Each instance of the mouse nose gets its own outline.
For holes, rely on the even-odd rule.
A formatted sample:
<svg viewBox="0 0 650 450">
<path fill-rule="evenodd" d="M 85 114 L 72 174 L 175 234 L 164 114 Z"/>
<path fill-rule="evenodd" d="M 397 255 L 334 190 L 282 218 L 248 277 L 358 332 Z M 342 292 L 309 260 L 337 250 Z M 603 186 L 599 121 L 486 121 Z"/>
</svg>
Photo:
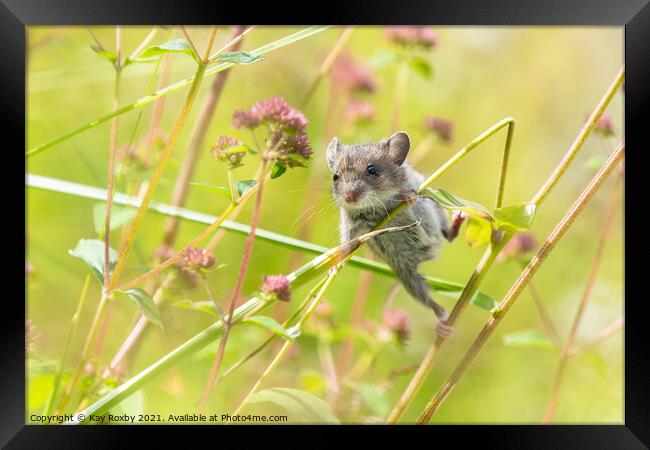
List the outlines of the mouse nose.
<svg viewBox="0 0 650 450">
<path fill-rule="evenodd" d="M 360 195 L 360 191 L 356 189 L 350 189 L 352 190 L 347 190 L 344 195 L 344 198 L 347 203 L 353 203 L 357 201 L 359 199 Z"/>
</svg>

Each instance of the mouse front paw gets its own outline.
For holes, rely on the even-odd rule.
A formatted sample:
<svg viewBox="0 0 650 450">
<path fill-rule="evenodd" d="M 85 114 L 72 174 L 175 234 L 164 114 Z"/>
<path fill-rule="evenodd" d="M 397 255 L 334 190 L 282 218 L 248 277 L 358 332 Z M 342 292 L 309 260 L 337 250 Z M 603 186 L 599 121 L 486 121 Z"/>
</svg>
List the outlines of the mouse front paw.
<svg viewBox="0 0 650 450">
<path fill-rule="evenodd" d="M 412 206 L 417 202 L 419 195 L 419 193 L 417 189 L 412 189 L 410 190 L 401 192 L 399 197 L 402 201 L 406 202 L 408 206 Z"/>
</svg>

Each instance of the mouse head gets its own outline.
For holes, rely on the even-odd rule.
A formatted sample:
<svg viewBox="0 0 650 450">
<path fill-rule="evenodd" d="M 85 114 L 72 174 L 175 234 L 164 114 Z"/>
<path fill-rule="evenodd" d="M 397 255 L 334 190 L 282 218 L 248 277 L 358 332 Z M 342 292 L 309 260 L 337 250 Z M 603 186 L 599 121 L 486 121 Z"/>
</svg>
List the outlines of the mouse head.
<svg viewBox="0 0 650 450">
<path fill-rule="evenodd" d="M 403 132 L 399 132 L 377 143 L 351 144 L 342 144 L 335 136 L 328 146 L 326 154 L 328 164 L 333 176 L 332 192 L 335 199 L 340 206 L 350 210 L 377 207 L 381 208 L 381 201 L 393 199 L 399 195 L 406 181 L 406 174 L 402 165 L 406 159 L 410 146 L 409 136 Z"/>
</svg>

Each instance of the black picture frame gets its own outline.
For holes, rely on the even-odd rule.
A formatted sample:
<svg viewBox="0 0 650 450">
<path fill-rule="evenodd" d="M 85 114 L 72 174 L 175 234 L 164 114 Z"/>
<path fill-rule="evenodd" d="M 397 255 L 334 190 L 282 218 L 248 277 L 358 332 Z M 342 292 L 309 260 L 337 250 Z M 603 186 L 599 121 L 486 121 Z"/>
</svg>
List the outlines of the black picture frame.
<svg viewBox="0 0 650 450">
<path fill-rule="evenodd" d="M 647 368 L 650 355 L 647 344 L 648 301 L 643 289 L 643 252 L 647 253 L 647 220 L 642 219 L 644 200 L 641 154 L 648 151 L 649 141 L 644 136 L 650 105 L 650 5 L 647 0 L 576 0 L 569 2 L 565 0 L 426 1 L 370 2 L 330 0 L 326 6 L 310 4 L 256 5 L 219 2 L 147 2 L 143 0 L 82 1 L 60 0 L 0 0 L 0 33 L 3 50 L 0 83 L 1 115 L 6 157 L 14 155 L 17 163 L 5 160 L 13 169 L 6 170 L 18 179 L 5 179 L 10 193 L 23 183 L 17 170 L 23 160 L 19 148 L 25 148 L 25 71 L 26 27 L 32 25 L 187 24 L 232 23 L 285 24 L 329 23 L 333 24 L 532 25 L 604 25 L 625 27 L 625 129 L 627 156 L 625 190 L 625 234 L 632 244 L 625 247 L 625 425 L 484 426 L 386 427 L 335 427 L 325 430 L 340 433 L 367 431 L 381 439 L 387 433 L 408 433 L 407 445 L 439 445 L 449 440 L 455 447 L 477 438 L 484 446 L 502 448 L 632 449 L 650 446 L 650 373 Z M 192 433 L 192 440 L 205 438 L 223 446 L 222 426 L 217 434 L 212 427 L 182 426 L 160 427 L 104 426 L 86 427 L 25 425 L 25 400 L 24 309 L 16 297 L 5 293 L 4 318 L 1 333 L 3 379 L 0 390 L 3 408 L 0 443 L 7 448 L 122 448 L 144 433 L 164 441 L 180 435 L 179 431 Z M 299 427 L 264 427 L 269 439 L 285 439 Z M 250 436 L 248 427 L 226 427 L 234 439 Z M 7 258 L 19 277 L 18 268 L 24 264 L 21 257 Z M 307 430 L 311 438 L 326 436 L 319 426 L 317 434 Z M 15 239 L 16 252 L 25 251 L 19 240 Z M 20 228 L 11 232 L 13 237 L 20 234 Z M 23 199 L 15 195 L 16 204 Z"/>
</svg>

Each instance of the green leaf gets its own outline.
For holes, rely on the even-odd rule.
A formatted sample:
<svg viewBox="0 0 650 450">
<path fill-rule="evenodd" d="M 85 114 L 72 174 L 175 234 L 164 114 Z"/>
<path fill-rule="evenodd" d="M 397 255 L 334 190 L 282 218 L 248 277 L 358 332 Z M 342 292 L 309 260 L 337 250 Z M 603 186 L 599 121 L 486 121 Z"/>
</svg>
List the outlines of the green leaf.
<svg viewBox="0 0 650 450">
<path fill-rule="evenodd" d="M 278 407 L 285 411 L 290 422 L 338 424 L 341 423 L 336 417 L 327 403 L 323 400 L 307 392 L 295 389 L 287 388 L 269 388 L 253 394 L 246 400 L 246 405 L 269 403 Z"/>
<path fill-rule="evenodd" d="M 207 189 L 221 193 L 223 195 L 231 201 L 232 201 L 232 197 L 231 199 L 229 188 L 221 186 L 217 186 L 205 183 L 197 183 L 191 182 L 193 183 L 188 183 L 191 185 L 204 188 Z"/>
<path fill-rule="evenodd" d="M 511 231 L 525 231 L 529 229 L 533 221 L 536 209 L 536 205 L 532 203 L 524 202 L 496 209 L 493 214 L 497 222 L 497 227 Z"/>
<path fill-rule="evenodd" d="M 160 57 L 158 56 L 151 56 L 153 57 L 143 58 L 136 57 L 134 58 L 126 58 L 123 64 L 123 67 L 126 67 L 131 64 L 140 63 L 150 63 L 159 61 Z"/>
<path fill-rule="evenodd" d="M 276 335 L 284 338 L 288 340 L 291 340 L 296 338 L 298 334 L 294 329 L 287 330 L 281 325 L 271 317 L 263 316 L 252 316 L 242 320 L 242 323 L 248 323 L 264 329 Z"/>
<path fill-rule="evenodd" d="M 150 321 L 156 324 L 162 328 L 162 324 L 158 308 L 154 301 L 147 292 L 139 288 L 132 288 L 125 291 L 114 291 L 127 296 L 134 301 L 137 306 L 146 318 Z"/>
<path fill-rule="evenodd" d="M 469 217 L 466 228 L 465 234 L 465 238 L 471 247 L 477 247 L 482 246 L 490 242 L 490 238 L 492 233 L 492 227 L 488 221 L 474 217 Z"/>
<path fill-rule="evenodd" d="M 484 293 L 480 292 L 476 292 L 470 301 L 470 303 L 476 306 L 489 312 L 492 312 L 499 304 L 495 299 L 488 295 Z"/>
<path fill-rule="evenodd" d="M 242 180 L 240 181 L 235 181 L 234 185 L 239 197 L 243 196 L 243 195 L 256 185 L 257 181 L 255 180 Z"/>
<path fill-rule="evenodd" d="M 114 65 L 116 64 L 117 60 L 117 55 L 97 46 L 91 45 L 91 49 L 96 52 L 96 53 L 109 61 Z"/>
<path fill-rule="evenodd" d="M 606 161 L 606 157 L 605 156 L 601 154 L 596 154 L 598 155 L 592 155 L 585 164 L 585 167 L 589 169 L 590 170 L 595 171 L 599 169 L 604 165 Z"/>
<path fill-rule="evenodd" d="M 275 163 L 272 168 L 271 173 L 271 179 L 274 179 L 279 177 L 286 172 L 286 168 L 285 165 L 279 162 L 275 162 Z"/>
<path fill-rule="evenodd" d="M 370 65 L 375 69 L 379 69 L 387 65 L 399 61 L 400 55 L 395 51 L 389 50 L 387 51 L 382 51 L 375 54 L 370 61 Z"/>
<path fill-rule="evenodd" d="M 189 309 L 208 313 L 214 317 L 219 317 L 218 313 L 212 300 L 198 301 L 194 302 L 188 299 L 184 299 L 176 302 L 172 304 L 172 306 L 185 309 Z"/>
<path fill-rule="evenodd" d="M 185 39 L 179 38 L 180 39 L 175 39 L 162 44 L 150 47 L 146 49 L 138 56 L 140 59 L 144 58 L 148 58 L 169 53 L 183 53 L 192 56 L 194 59 L 194 55 L 191 48 L 189 44 Z"/>
<path fill-rule="evenodd" d="M 432 77 L 433 71 L 430 63 L 427 59 L 420 56 L 412 56 L 409 61 L 409 64 L 413 70 L 414 70 L 425 79 L 429 79 Z"/>
<path fill-rule="evenodd" d="M 439 205 L 444 208 L 452 210 L 458 210 L 466 212 L 471 215 L 484 219 L 490 222 L 494 221 L 494 218 L 490 212 L 480 204 L 468 201 L 454 195 L 442 189 L 427 189 L 420 194 L 427 196 L 432 199 Z"/>
<path fill-rule="evenodd" d="M 538 347 L 550 349 L 555 349 L 555 346 L 551 340 L 543 333 L 537 330 L 524 330 L 503 336 L 503 344 L 508 346 L 525 347 Z"/>
<path fill-rule="evenodd" d="M 120 416 L 121 415 L 127 414 L 131 416 L 136 416 L 136 419 L 143 412 L 144 408 L 144 398 L 142 392 L 142 390 L 138 390 L 132 395 L 128 397 L 123 401 L 113 407 L 110 411 L 111 414 Z M 116 423 L 124 424 L 119 422 L 118 422 Z"/>
<path fill-rule="evenodd" d="M 119 205 L 113 204 L 111 208 L 111 214 L 110 229 L 111 231 L 118 228 L 126 223 L 136 215 L 136 209 Z M 93 207 L 93 221 L 95 230 L 98 234 L 102 234 L 104 231 L 106 208 L 106 203 L 96 203 Z"/>
<path fill-rule="evenodd" d="M 104 264 L 104 242 L 97 239 L 81 239 L 73 250 L 68 250 L 69 254 L 83 260 L 102 283 L 103 282 L 105 265 Z M 109 247 L 109 273 L 111 273 L 117 261 L 118 253 L 113 249 Z"/>
<path fill-rule="evenodd" d="M 234 63 L 237 64 L 249 64 L 254 63 L 260 61 L 265 58 L 252 52 L 238 51 L 234 52 L 226 52 L 218 56 L 217 61 Z"/>
</svg>

